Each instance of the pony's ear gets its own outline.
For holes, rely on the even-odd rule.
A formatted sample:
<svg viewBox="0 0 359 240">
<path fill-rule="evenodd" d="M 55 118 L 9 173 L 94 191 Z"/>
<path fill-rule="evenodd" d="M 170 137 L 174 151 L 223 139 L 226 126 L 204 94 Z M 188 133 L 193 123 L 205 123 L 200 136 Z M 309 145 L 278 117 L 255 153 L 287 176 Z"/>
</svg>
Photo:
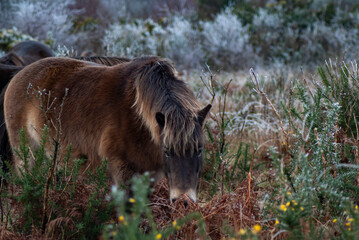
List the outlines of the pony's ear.
<svg viewBox="0 0 359 240">
<path fill-rule="evenodd" d="M 9 53 L 8 56 L 9 59 L 14 65 L 19 66 L 24 66 L 26 65 L 21 57 L 14 53 Z"/>
<path fill-rule="evenodd" d="M 157 122 L 161 130 L 162 131 L 165 125 L 165 118 L 164 114 L 160 113 L 162 112 L 157 112 L 155 116 Z"/>
<path fill-rule="evenodd" d="M 198 120 L 201 126 L 203 125 L 204 121 L 212 106 L 213 105 L 209 104 L 207 106 L 198 112 Z"/>
</svg>

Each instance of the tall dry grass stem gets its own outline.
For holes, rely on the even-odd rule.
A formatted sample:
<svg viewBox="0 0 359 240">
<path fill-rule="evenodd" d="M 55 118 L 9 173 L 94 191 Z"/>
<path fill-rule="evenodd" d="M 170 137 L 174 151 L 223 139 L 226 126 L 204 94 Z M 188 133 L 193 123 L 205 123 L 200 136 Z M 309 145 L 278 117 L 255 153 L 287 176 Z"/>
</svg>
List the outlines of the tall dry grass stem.
<svg viewBox="0 0 359 240">
<path fill-rule="evenodd" d="M 254 86 L 254 91 L 262 95 L 263 97 L 271 107 L 280 123 L 281 129 L 282 132 L 285 138 L 285 149 L 288 154 L 292 157 L 294 156 L 290 153 L 288 146 L 289 146 L 288 141 L 288 132 L 284 130 L 283 122 L 277 110 L 267 96 L 267 95 L 264 91 L 262 85 L 261 87 L 257 78 L 257 74 L 254 71 L 252 67 L 249 72 L 250 72 L 251 80 Z"/>
</svg>

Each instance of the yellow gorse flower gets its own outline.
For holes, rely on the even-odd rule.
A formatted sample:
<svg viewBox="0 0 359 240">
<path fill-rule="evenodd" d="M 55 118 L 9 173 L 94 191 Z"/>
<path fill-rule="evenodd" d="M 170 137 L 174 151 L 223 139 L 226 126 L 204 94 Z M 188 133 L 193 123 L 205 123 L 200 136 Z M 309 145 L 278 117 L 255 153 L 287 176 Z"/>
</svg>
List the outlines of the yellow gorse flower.
<svg viewBox="0 0 359 240">
<path fill-rule="evenodd" d="M 335 219 L 331 222 L 335 223 L 337 220 L 338 219 Z"/>
<path fill-rule="evenodd" d="M 245 229 L 241 229 L 237 232 L 241 235 L 243 235 L 247 232 L 246 231 Z"/>
<path fill-rule="evenodd" d="M 129 201 L 131 203 L 135 203 L 135 199 L 134 198 L 130 198 Z"/>
<path fill-rule="evenodd" d="M 162 238 L 162 234 L 160 233 L 159 232 L 156 236 L 156 239 L 161 239 Z"/>
<path fill-rule="evenodd" d="M 290 206 L 290 202 L 287 202 L 286 205 L 287 207 Z"/>
<path fill-rule="evenodd" d="M 178 231 L 180 228 L 180 226 L 178 226 L 176 221 L 175 219 L 172 223 L 173 228 L 174 226 Z"/>
<path fill-rule="evenodd" d="M 284 204 L 280 205 L 280 210 L 285 211 L 283 212 L 287 211 L 287 209 L 286 205 L 282 205 Z"/>
<path fill-rule="evenodd" d="M 275 220 L 275 225 L 278 225 L 279 223 L 279 221 L 277 220 Z"/>
<path fill-rule="evenodd" d="M 122 215 L 118 217 L 118 221 L 121 222 L 125 221 L 124 220 L 124 215 L 123 217 Z"/>
<path fill-rule="evenodd" d="M 300 207 L 300 210 L 303 211 L 305 209 L 302 207 Z"/>
<path fill-rule="evenodd" d="M 252 232 L 255 234 L 259 233 L 261 230 L 261 226 L 257 224 L 253 226 Z"/>
</svg>

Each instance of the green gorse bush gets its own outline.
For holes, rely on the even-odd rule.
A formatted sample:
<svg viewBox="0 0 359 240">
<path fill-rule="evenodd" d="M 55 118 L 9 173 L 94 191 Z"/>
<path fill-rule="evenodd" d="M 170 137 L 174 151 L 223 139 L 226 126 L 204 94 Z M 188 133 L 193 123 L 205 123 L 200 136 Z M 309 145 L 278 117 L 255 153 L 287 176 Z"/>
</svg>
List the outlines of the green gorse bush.
<svg viewBox="0 0 359 240">
<path fill-rule="evenodd" d="M 48 143 L 47 132 L 47 126 L 43 131 L 42 140 L 40 148 L 32 152 L 27 141 L 24 130 L 20 131 L 21 141 L 21 146 L 14 151 L 23 161 L 23 167 L 19 169 L 19 174 L 16 174 L 14 165 L 8 164 L 9 172 L 7 173 L 2 172 L 1 175 L 6 184 L 2 185 L 1 196 L 2 201 L 6 203 L 4 207 L 5 217 L 0 224 L 5 228 L 19 233 L 24 236 L 38 232 L 46 235 L 44 236 L 55 236 L 61 238 L 96 239 L 101 233 L 105 222 L 109 220 L 112 212 L 112 204 L 105 201 L 106 189 L 108 189 L 108 180 L 106 170 L 107 163 L 105 161 L 98 167 L 94 173 L 87 172 L 88 178 L 84 179 L 82 167 L 84 162 L 83 160 L 70 160 L 70 148 L 67 155 L 61 157 L 61 161 L 56 162 L 56 167 L 52 168 L 54 161 L 55 155 L 47 156 L 44 146 Z M 49 175 L 53 168 L 53 176 L 49 178 Z M 33 164 L 31 158 L 35 158 Z"/>
<path fill-rule="evenodd" d="M 355 73 L 349 71 L 346 63 L 341 63 L 333 67 L 327 63 L 325 70 L 321 67 L 318 68 L 319 80 L 313 79 L 313 85 L 296 82 L 291 100 L 295 103 L 291 108 L 283 111 L 293 130 L 290 134 L 290 140 L 282 144 L 289 144 L 289 153 L 281 153 L 275 148 L 270 149 L 270 158 L 276 173 L 276 179 L 273 191 L 266 197 L 268 216 L 273 216 L 277 223 L 278 233 L 288 232 L 289 239 L 305 239 L 334 238 L 338 236 L 344 239 L 354 236 L 357 230 L 355 217 L 349 216 L 357 214 L 358 192 L 359 188 L 357 180 L 358 174 L 356 151 L 357 151 L 357 143 L 351 141 L 357 138 L 357 132 L 355 116 L 355 110 L 346 110 L 349 106 L 353 109 L 357 108 L 356 80 Z M 334 228 L 328 228 L 324 226 L 329 225 Z"/>
</svg>

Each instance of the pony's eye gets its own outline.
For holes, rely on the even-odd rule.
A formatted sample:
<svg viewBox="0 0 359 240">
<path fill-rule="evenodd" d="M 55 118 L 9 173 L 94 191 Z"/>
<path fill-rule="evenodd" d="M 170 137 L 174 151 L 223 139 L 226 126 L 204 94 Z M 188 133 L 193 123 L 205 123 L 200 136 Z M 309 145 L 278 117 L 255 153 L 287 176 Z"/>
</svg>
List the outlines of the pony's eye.
<svg viewBox="0 0 359 240">
<path fill-rule="evenodd" d="M 164 147 L 163 150 L 163 152 L 166 158 L 169 158 L 170 156 L 168 148 Z"/>
</svg>

